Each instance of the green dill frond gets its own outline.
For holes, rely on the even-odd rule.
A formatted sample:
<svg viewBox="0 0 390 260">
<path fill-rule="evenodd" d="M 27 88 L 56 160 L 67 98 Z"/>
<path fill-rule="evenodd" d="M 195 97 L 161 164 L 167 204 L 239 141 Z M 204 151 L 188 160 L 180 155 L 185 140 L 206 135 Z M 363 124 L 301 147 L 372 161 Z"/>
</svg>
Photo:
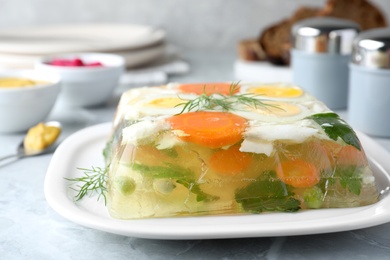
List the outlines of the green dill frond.
<svg viewBox="0 0 390 260">
<path fill-rule="evenodd" d="M 98 202 L 103 197 L 105 205 L 106 203 L 107 181 L 107 173 L 109 166 L 104 168 L 98 167 L 93 167 L 92 165 L 92 169 L 78 168 L 78 169 L 83 171 L 84 175 L 82 177 L 74 178 L 64 178 L 67 180 L 76 183 L 75 187 L 72 187 L 72 189 L 78 192 L 75 196 L 76 201 L 78 201 L 85 197 L 88 194 L 95 192 L 98 194 Z"/>
<path fill-rule="evenodd" d="M 203 94 L 194 99 L 181 103 L 175 106 L 178 107 L 183 106 L 183 107 L 179 114 L 186 112 L 198 111 L 207 110 L 221 110 L 226 112 L 236 109 L 237 105 L 240 105 L 257 109 L 262 109 L 269 110 L 270 108 L 283 109 L 276 105 L 271 104 L 264 102 L 260 95 L 253 94 L 249 93 L 245 93 L 237 94 L 239 86 L 239 82 L 235 83 L 232 83 L 229 88 L 229 94 L 225 95 L 220 93 L 216 93 L 208 95 L 206 93 L 205 85 L 203 89 Z"/>
</svg>

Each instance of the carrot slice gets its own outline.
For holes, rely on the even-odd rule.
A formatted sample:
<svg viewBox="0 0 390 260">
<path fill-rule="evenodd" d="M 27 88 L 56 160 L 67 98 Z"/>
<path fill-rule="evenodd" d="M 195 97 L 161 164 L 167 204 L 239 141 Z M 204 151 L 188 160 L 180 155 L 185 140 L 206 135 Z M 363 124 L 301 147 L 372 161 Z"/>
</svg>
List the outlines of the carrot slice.
<svg viewBox="0 0 390 260">
<path fill-rule="evenodd" d="M 333 166 L 338 165 L 344 166 L 351 165 L 361 166 L 367 164 L 367 159 L 363 150 L 359 150 L 355 147 L 351 145 L 342 145 L 332 141 L 323 141 L 323 148 L 326 149 L 328 158 L 332 159 L 333 163 Z"/>
<path fill-rule="evenodd" d="M 188 84 L 183 84 L 179 86 L 180 91 L 187 93 L 192 93 L 200 95 L 205 93 L 207 95 L 215 94 L 217 93 L 221 94 L 228 95 L 230 94 L 230 90 L 231 84 L 229 83 L 190 83 Z M 239 87 L 237 86 L 233 94 L 237 93 L 239 91 Z"/>
<path fill-rule="evenodd" d="M 214 153 L 211 157 L 209 163 L 209 167 L 214 171 L 222 175 L 235 175 L 241 172 L 247 168 L 252 161 L 252 157 L 250 154 L 239 151 L 240 145 L 234 145 L 225 150 L 222 149 Z"/>
<path fill-rule="evenodd" d="M 176 115 L 167 119 L 167 120 L 171 125 L 172 129 L 181 131 L 181 133 L 177 136 L 184 141 L 193 143 L 212 148 L 217 148 L 234 144 L 238 142 L 242 139 L 242 135 L 246 127 L 247 120 L 231 113 L 223 112 L 214 112 L 200 111 L 198 112 L 193 112 Z"/>
<path fill-rule="evenodd" d="M 364 152 L 351 145 L 345 145 L 347 146 L 343 146 L 337 155 L 336 159 L 338 164 L 341 165 L 354 165 L 361 166 L 367 164 L 367 161 Z"/>
<path fill-rule="evenodd" d="M 320 178 L 319 173 L 317 169 L 313 164 L 300 159 L 295 159 L 297 160 L 293 160 L 282 162 L 278 165 L 276 169 L 277 175 L 281 181 L 287 184 L 297 188 L 304 188 L 311 187 L 315 185 L 319 182 Z"/>
</svg>

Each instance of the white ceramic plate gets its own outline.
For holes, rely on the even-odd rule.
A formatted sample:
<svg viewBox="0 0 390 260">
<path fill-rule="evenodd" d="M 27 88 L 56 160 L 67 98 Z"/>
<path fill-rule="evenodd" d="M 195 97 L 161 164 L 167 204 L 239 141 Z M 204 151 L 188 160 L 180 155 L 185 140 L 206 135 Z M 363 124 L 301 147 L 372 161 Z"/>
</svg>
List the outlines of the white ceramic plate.
<svg viewBox="0 0 390 260">
<path fill-rule="evenodd" d="M 8 54 L 37 55 L 48 55 L 58 53 L 93 52 L 102 52 L 124 50 L 131 50 L 148 46 L 161 42 L 165 37 L 165 31 L 147 26 L 126 24 L 76 24 L 74 25 L 62 25 L 43 27 L 20 28 L 16 29 L 0 30 L 0 53 Z"/>
<path fill-rule="evenodd" d="M 110 130 L 111 123 L 106 123 L 84 129 L 74 134 L 68 138 L 59 146 L 54 155 L 48 169 L 45 181 L 45 196 L 51 207 L 61 215 L 69 220 L 84 226 L 117 234 L 135 237 L 161 239 L 205 239 L 251 237 L 280 236 L 312 234 L 333 232 L 350 230 L 368 227 L 385 223 L 390 221 L 390 197 L 386 191 L 378 203 L 369 206 L 345 209 L 331 209 L 311 210 L 294 213 L 273 213 L 254 215 L 224 216 L 213 216 L 128 220 L 121 220 L 110 218 L 102 201 L 98 202 L 96 197 L 86 198 L 79 203 L 73 201 L 74 191 L 68 188 L 69 182 L 63 178 L 73 178 L 80 175 L 79 167 L 86 168 L 93 166 L 104 166 L 102 155 L 102 150 Z M 368 155 L 372 158 L 371 162 L 381 191 L 389 186 L 390 178 L 386 171 L 390 169 L 389 153 L 370 138 L 363 134 L 359 133 L 359 137 Z"/>
</svg>

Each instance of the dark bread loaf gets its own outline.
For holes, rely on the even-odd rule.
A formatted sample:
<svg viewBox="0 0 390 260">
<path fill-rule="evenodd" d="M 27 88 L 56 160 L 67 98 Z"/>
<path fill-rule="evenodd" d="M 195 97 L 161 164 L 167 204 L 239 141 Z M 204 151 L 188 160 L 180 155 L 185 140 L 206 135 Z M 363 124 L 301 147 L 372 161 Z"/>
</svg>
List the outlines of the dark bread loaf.
<svg viewBox="0 0 390 260">
<path fill-rule="evenodd" d="M 295 12 L 290 18 L 283 20 L 265 29 L 261 34 L 258 40 L 267 57 L 267 60 L 276 65 L 288 65 L 290 62 L 290 32 L 293 25 L 297 22 L 304 19 L 319 16 L 328 16 L 346 19 L 354 21 L 359 24 L 362 30 L 384 27 L 387 26 L 386 20 L 381 11 L 367 0 L 328 0 L 324 7 L 321 9 L 305 7 L 302 7 Z"/>
<path fill-rule="evenodd" d="M 263 61 L 267 60 L 267 56 L 261 46 L 258 40 L 256 39 L 244 39 L 246 40 L 241 40 L 238 45 L 238 51 L 239 57 L 241 60 L 248 61 Z"/>
<path fill-rule="evenodd" d="M 320 9 L 317 8 L 301 7 L 291 17 L 271 26 L 264 30 L 259 39 L 260 44 L 266 54 L 269 61 L 274 64 L 278 65 L 282 65 L 286 64 L 289 60 L 290 40 L 290 32 L 293 24 L 299 21 L 319 15 Z"/>
<path fill-rule="evenodd" d="M 322 16 L 329 16 L 346 19 L 354 21 L 359 24 L 362 30 L 372 29 L 375 28 L 386 27 L 387 23 L 385 18 L 382 12 L 375 6 L 366 0 L 328 0 L 326 4 L 319 14 Z"/>
</svg>

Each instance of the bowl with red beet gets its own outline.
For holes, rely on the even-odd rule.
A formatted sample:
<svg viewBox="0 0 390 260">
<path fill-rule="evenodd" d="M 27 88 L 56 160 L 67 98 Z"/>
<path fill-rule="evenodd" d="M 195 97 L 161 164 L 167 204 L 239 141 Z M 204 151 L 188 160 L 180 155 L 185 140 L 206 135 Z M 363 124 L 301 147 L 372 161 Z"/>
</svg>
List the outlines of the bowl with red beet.
<svg viewBox="0 0 390 260">
<path fill-rule="evenodd" d="M 111 97 L 114 90 L 117 87 L 120 77 L 124 71 L 125 61 L 123 57 L 119 55 L 102 53 L 80 53 L 78 54 L 67 54 L 45 57 L 37 61 L 35 65 L 36 70 L 43 71 L 50 73 L 57 74 L 61 77 L 62 87 L 58 102 L 71 106 L 82 107 L 86 107 L 102 105 Z"/>
</svg>

